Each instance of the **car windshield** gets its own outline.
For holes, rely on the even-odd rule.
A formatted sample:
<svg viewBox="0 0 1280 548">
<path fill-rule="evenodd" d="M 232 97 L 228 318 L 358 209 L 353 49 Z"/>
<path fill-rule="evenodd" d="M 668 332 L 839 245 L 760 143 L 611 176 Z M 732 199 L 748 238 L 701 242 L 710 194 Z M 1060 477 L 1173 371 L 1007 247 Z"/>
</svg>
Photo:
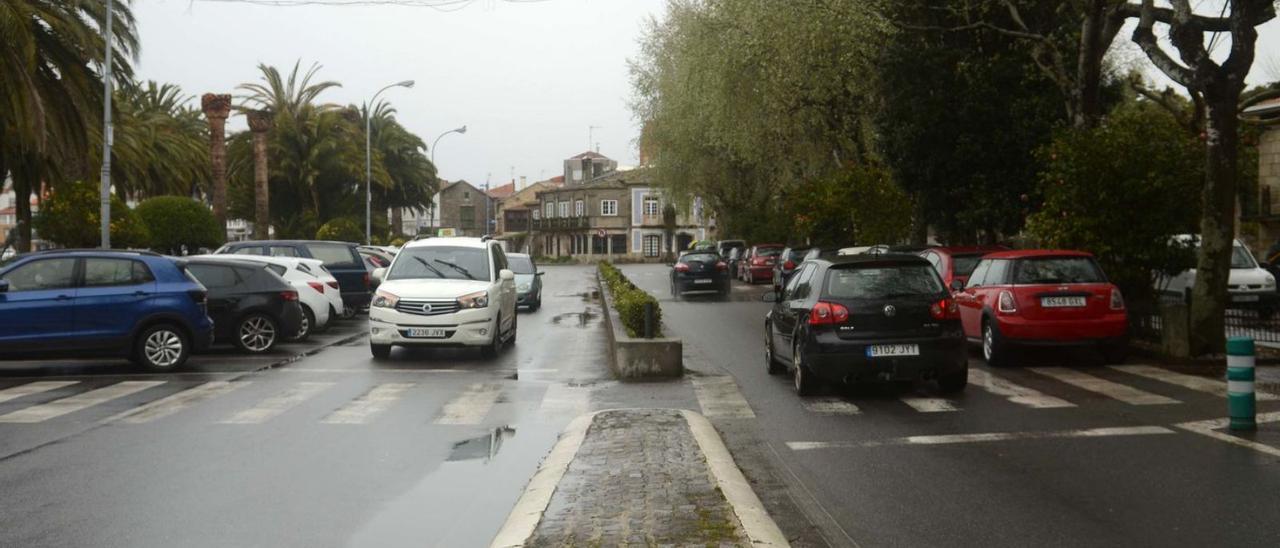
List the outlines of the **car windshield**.
<svg viewBox="0 0 1280 548">
<path fill-rule="evenodd" d="M 1231 261 L 1231 268 L 1236 269 L 1251 269 L 1257 267 L 1257 264 L 1249 250 L 1242 246 L 1237 245 L 1233 247 L 1233 251 Z"/>
<path fill-rule="evenodd" d="M 432 246 L 407 249 L 402 251 L 385 278 L 389 280 L 414 279 L 489 280 L 487 252 L 481 248 L 445 246 Z"/>
<path fill-rule="evenodd" d="M 842 299 L 887 299 L 918 296 L 937 296 L 943 292 L 943 284 L 931 265 L 894 265 L 892 266 L 852 266 L 840 268 L 834 268 L 828 273 L 825 296 Z"/>
<path fill-rule="evenodd" d="M 714 263 L 720 260 L 719 255 L 714 253 L 689 253 L 680 257 L 679 261 L 685 263 L 694 262 L 705 263 L 710 262 Z"/>
<path fill-rule="evenodd" d="M 535 273 L 534 265 L 530 257 L 521 256 L 507 255 L 509 267 L 515 274 L 522 274 L 529 275 Z"/>
<path fill-rule="evenodd" d="M 1016 261 L 1015 272 L 1013 279 L 1013 284 L 1061 284 L 1084 283 L 1100 283 L 1105 282 L 1104 276 L 1093 260 L 1088 257 L 1044 257 L 1042 258 L 1027 258 Z"/>
<path fill-rule="evenodd" d="M 981 254 L 975 254 L 971 255 L 961 255 L 953 257 L 953 265 L 954 275 L 967 276 L 973 272 L 983 255 Z"/>
</svg>

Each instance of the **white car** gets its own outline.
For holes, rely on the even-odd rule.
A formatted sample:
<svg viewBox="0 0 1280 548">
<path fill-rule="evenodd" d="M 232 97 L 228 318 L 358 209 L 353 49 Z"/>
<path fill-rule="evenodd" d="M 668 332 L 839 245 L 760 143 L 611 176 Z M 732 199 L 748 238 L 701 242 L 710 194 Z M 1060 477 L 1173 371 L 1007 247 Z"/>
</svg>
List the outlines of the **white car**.
<svg viewBox="0 0 1280 548">
<path fill-rule="evenodd" d="M 842 248 L 838 250 L 837 255 L 843 255 L 876 254 L 888 252 L 889 246 L 882 244 L 878 245 L 870 246 L 858 246 Z"/>
<path fill-rule="evenodd" d="M 312 334 L 328 327 L 330 321 L 336 317 L 335 299 L 338 307 L 342 306 L 341 296 L 337 286 L 337 280 L 323 268 L 323 262 L 315 259 L 245 255 L 206 255 L 199 258 L 218 260 L 248 261 L 260 263 L 277 274 L 296 289 L 303 309 L 303 318 L 298 332 L 289 340 L 304 340 Z"/>
<path fill-rule="evenodd" d="M 1260 267 L 1253 255 L 1241 241 L 1234 239 L 1228 285 L 1231 307 L 1255 308 L 1269 315 L 1280 303 L 1280 296 L 1277 292 L 1276 279 L 1272 274 Z M 1157 292 L 1171 297 L 1184 298 L 1195 284 L 1197 270 L 1193 268 L 1184 271 L 1173 277 L 1157 276 L 1155 288 Z M 1198 237 L 1188 234 L 1174 236 L 1173 240 L 1184 245 L 1198 246 Z"/>
<path fill-rule="evenodd" d="M 369 313 L 371 354 L 380 360 L 389 357 L 392 346 L 449 346 L 480 347 L 486 356 L 496 356 L 506 344 L 515 340 L 517 330 L 515 277 L 498 242 L 485 238 L 444 237 L 416 240 L 405 245 L 388 268 L 375 270 L 371 277 L 376 289 Z"/>
</svg>

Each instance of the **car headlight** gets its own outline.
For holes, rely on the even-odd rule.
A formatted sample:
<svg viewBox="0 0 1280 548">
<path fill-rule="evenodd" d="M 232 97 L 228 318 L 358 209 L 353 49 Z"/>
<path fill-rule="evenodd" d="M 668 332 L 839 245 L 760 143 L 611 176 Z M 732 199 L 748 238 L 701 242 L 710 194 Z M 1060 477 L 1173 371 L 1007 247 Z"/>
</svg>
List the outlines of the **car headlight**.
<svg viewBox="0 0 1280 548">
<path fill-rule="evenodd" d="M 1276 286 L 1276 281 L 1274 276 L 1268 275 L 1265 279 L 1263 284 L 1265 288 L 1270 289 L 1274 289 Z"/>
<path fill-rule="evenodd" d="M 527 292 L 531 289 L 531 285 L 527 283 L 525 283 L 517 286 L 517 290 L 522 293 Z"/>
<path fill-rule="evenodd" d="M 488 307 L 489 297 L 487 291 L 481 291 L 461 296 L 457 300 L 461 309 L 471 309 Z"/>
<path fill-rule="evenodd" d="M 381 308 L 395 308 L 396 304 L 398 303 L 399 297 L 391 293 L 380 290 L 376 292 L 373 300 L 370 306 Z"/>
</svg>

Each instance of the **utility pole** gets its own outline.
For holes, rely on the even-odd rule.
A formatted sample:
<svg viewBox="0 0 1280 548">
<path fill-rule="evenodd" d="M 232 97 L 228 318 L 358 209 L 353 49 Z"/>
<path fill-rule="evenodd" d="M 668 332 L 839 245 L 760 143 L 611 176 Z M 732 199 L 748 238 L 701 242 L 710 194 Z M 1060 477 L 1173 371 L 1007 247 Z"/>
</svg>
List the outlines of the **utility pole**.
<svg viewBox="0 0 1280 548">
<path fill-rule="evenodd" d="M 111 155 L 113 135 L 112 120 L 112 98 L 113 28 L 113 0 L 103 0 L 105 5 L 105 58 L 103 72 L 104 102 L 103 154 L 100 181 L 100 247 L 104 249 L 111 249 L 110 234 L 110 184 Z"/>
</svg>

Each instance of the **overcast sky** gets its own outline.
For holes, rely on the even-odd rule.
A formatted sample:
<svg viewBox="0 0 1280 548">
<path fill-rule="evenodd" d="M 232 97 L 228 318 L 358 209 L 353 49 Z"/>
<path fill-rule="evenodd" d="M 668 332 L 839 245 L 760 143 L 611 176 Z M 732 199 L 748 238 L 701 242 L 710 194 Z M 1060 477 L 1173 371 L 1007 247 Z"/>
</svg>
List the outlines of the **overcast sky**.
<svg viewBox="0 0 1280 548">
<path fill-rule="evenodd" d="M 635 141 L 639 131 L 626 104 L 631 95 L 626 60 L 635 56 L 644 20 L 660 15 L 666 0 L 551 0 L 529 3 L 480 0 L 466 8 L 447 13 L 424 7 L 384 6 L 323 6 L 279 7 L 199 0 L 134 0 L 142 44 L 139 78 L 178 83 L 191 96 L 213 91 L 237 93 L 235 86 L 258 79 L 258 62 L 290 69 L 296 60 L 324 65 L 318 76 L 344 84 L 321 98 L 334 103 L 362 103 L 384 85 L 410 78 L 418 83 L 413 89 L 392 88 L 382 95 L 398 108 L 400 121 L 430 144 L 442 132 L 466 124 L 468 133 L 444 137 L 435 156 L 442 177 L 482 184 L 490 178 L 495 186 L 523 174 L 531 182 L 560 174 L 562 159 L 589 149 L 589 126 L 601 126 L 593 132 L 602 153 L 626 165 L 638 162 Z M 1273 21 L 1263 27 L 1252 81 L 1280 79 L 1280 23 Z M 244 120 L 234 120 L 231 129 L 244 128 Z"/>
</svg>

